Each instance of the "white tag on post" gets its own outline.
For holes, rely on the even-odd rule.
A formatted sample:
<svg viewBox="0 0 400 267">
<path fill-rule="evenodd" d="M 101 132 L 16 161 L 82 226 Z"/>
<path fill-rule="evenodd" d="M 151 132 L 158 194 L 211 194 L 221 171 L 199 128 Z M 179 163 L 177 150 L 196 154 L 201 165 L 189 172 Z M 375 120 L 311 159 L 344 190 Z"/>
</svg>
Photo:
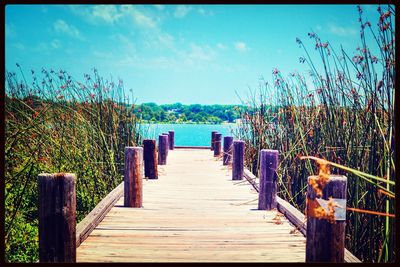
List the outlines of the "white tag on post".
<svg viewBox="0 0 400 267">
<path fill-rule="evenodd" d="M 345 221 L 346 219 L 346 200 L 344 199 L 332 198 L 332 202 L 334 203 L 334 217 L 336 221 Z M 329 210 L 328 206 L 329 200 L 321 199 L 322 198 L 317 198 L 316 200 L 325 211 L 328 215 L 329 214 Z"/>
</svg>

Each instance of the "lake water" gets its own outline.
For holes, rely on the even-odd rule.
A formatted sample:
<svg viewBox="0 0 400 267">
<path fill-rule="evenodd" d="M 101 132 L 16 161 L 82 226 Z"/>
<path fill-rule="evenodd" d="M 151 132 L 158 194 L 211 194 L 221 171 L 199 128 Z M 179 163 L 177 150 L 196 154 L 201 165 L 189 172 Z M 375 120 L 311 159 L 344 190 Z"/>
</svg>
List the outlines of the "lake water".
<svg viewBox="0 0 400 267">
<path fill-rule="evenodd" d="M 222 124 L 218 125 L 198 124 L 142 124 L 141 126 L 144 138 L 149 139 L 156 139 L 158 143 L 158 135 L 164 133 L 168 133 L 168 131 L 173 130 L 175 133 L 175 145 L 180 146 L 210 146 L 211 138 L 211 131 L 217 131 L 222 134 L 222 144 L 223 142 L 223 136 L 233 136 L 232 131 L 236 126 L 236 124 Z"/>
</svg>

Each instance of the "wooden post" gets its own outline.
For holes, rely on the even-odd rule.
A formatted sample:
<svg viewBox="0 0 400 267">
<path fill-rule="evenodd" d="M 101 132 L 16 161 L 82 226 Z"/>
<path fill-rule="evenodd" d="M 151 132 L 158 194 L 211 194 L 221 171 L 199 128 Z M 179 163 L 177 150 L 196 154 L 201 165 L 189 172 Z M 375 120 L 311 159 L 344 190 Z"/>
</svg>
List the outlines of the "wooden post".
<svg viewBox="0 0 400 267">
<path fill-rule="evenodd" d="M 347 176 L 338 175 L 330 175 L 328 182 L 322 191 L 322 198 L 317 197 L 316 193 L 310 184 L 310 181 L 316 181 L 319 176 L 311 176 L 308 178 L 307 199 L 307 222 L 306 245 L 306 262 L 344 262 L 345 225 L 346 209 Z M 318 213 L 314 210 L 319 206 L 319 210 L 325 206 L 327 210 L 329 206 L 328 201 L 331 197 L 334 205 L 334 215 L 330 222 L 327 218 L 318 218 Z M 339 207 L 335 207 L 336 203 Z M 329 209 L 327 213 L 329 215 Z"/>
<path fill-rule="evenodd" d="M 143 167 L 143 147 L 125 147 L 125 159 L 124 182 L 124 207 L 133 207 L 138 208 L 142 207 L 142 189 Z"/>
<path fill-rule="evenodd" d="M 223 154 L 223 165 L 228 165 L 232 163 L 232 153 L 233 137 L 231 136 L 226 136 L 224 137 Z"/>
<path fill-rule="evenodd" d="M 45 173 L 38 176 L 39 210 L 39 262 L 70 262 L 72 263 L 76 262 L 76 178 L 75 174 L 69 173 L 63 173 L 49 174 Z"/>
<path fill-rule="evenodd" d="M 214 148 L 215 134 L 218 132 L 216 131 L 212 131 L 211 134 L 211 150 L 214 150 Z"/>
<path fill-rule="evenodd" d="M 276 197 L 277 191 L 277 186 L 276 171 L 278 164 L 278 158 L 279 152 L 276 150 L 262 149 L 260 152 L 260 179 L 258 209 L 261 210 L 269 210 L 273 209 L 277 207 Z"/>
<path fill-rule="evenodd" d="M 214 149 L 214 157 L 216 157 L 220 156 L 221 152 L 221 146 L 222 134 L 217 133 L 215 134 Z"/>
<path fill-rule="evenodd" d="M 170 150 L 174 150 L 174 131 L 170 131 L 168 132 L 169 134 L 169 148 Z"/>
<path fill-rule="evenodd" d="M 145 139 L 144 141 L 143 139 L 143 149 L 145 174 L 145 178 L 146 177 L 150 179 L 158 179 L 157 159 L 156 144 L 156 140 L 149 139 Z"/>
<path fill-rule="evenodd" d="M 168 157 L 169 149 L 169 133 L 162 133 L 162 135 L 166 135 L 167 137 L 167 142 L 166 146 L 167 146 L 166 154 Z"/>
<path fill-rule="evenodd" d="M 233 157 L 232 176 L 232 180 L 241 180 L 243 179 L 244 167 L 244 158 L 245 142 L 240 140 L 236 140 L 234 141 L 233 142 Z"/>
<path fill-rule="evenodd" d="M 167 161 L 168 143 L 168 136 L 166 135 L 159 135 L 158 154 L 158 165 L 166 165 Z"/>
</svg>

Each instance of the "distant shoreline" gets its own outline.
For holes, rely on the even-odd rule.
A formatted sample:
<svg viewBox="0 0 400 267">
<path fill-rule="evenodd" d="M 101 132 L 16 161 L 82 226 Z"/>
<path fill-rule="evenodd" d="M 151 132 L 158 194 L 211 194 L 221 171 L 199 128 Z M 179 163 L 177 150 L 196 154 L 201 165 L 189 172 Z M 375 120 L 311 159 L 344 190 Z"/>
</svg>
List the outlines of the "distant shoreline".
<svg viewBox="0 0 400 267">
<path fill-rule="evenodd" d="M 143 121 L 139 123 L 142 124 L 184 124 L 201 125 L 235 125 L 238 123 L 234 122 L 235 123 L 229 122 L 216 123 L 206 122 L 165 122 L 149 121 Z"/>
</svg>

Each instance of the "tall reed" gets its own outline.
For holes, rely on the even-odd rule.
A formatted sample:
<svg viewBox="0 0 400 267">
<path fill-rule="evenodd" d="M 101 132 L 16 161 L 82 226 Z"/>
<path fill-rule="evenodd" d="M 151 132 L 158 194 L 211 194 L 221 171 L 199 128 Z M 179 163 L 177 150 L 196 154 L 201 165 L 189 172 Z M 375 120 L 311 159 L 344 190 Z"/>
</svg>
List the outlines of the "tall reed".
<svg viewBox="0 0 400 267">
<path fill-rule="evenodd" d="M 91 75 L 85 73 L 83 81 L 77 81 L 64 70 L 55 71 L 43 69 L 38 73 L 32 69 L 30 78 L 26 79 L 21 67 L 17 64 L 18 73 L 6 71 L 5 126 L 5 227 L 6 260 L 10 262 L 35 262 L 38 258 L 38 239 L 37 174 L 44 172 L 72 172 L 77 174 L 77 218 L 78 222 L 93 209 L 98 202 L 118 184 L 122 182 L 124 147 L 137 144 L 140 140 L 138 121 L 132 111 L 134 107 L 125 92 L 122 79 L 115 84 L 112 79 L 105 79 L 94 69 Z"/>
<path fill-rule="evenodd" d="M 372 210 L 384 214 L 394 214 L 394 196 L 384 192 L 394 192 L 395 171 L 394 158 L 394 115 L 395 75 L 395 34 L 394 22 L 395 12 L 392 6 L 383 7 L 379 6 L 377 28 L 363 18 L 363 10 L 358 6 L 360 29 L 360 40 L 361 46 L 357 48 L 354 56 L 350 56 L 343 48 L 336 52 L 329 42 L 322 42 L 319 36 L 312 32 L 307 35 L 315 42 L 315 51 L 319 57 L 319 62 L 313 61 L 304 43 L 298 38 L 297 43 L 304 50 L 305 56 L 300 58 L 300 62 L 308 64 L 312 85 L 308 84 L 305 77 L 298 73 L 292 73 L 286 77 L 277 69 L 273 70 L 273 84 L 263 83 L 258 91 L 253 92 L 247 103 L 247 109 L 241 112 L 242 121 L 236 135 L 245 141 L 248 149 L 246 155 L 246 165 L 256 174 L 258 170 L 258 153 L 263 147 L 280 150 L 280 164 L 278 172 L 280 190 L 279 195 L 303 211 L 305 207 L 305 195 L 308 176 L 317 173 L 317 165 L 308 158 L 300 161 L 300 156 L 313 156 L 337 163 L 330 172 L 347 175 L 348 179 L 348 205 L 346 236 L 346 247 L 363 261 L 372 262 L 395 262 L 395 227 L 393 217 L 365 214 L 361 210 Z M 389 182 L 367 180 L 358 170 L 375 177 L 380 177 Z M 340 169 L 336 166 L 347 166 Z M 316 63 L 322 66 L 317 68 Z"/>
</svg>

